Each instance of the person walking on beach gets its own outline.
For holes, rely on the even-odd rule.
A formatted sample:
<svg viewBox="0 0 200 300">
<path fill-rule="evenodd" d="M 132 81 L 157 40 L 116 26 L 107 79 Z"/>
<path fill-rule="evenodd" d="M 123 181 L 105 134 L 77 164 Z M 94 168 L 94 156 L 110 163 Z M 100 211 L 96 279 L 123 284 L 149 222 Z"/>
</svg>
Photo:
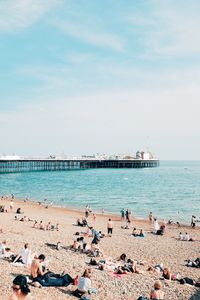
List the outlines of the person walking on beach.
<svg viewBox="0 0 200 300">
<path fill-rule="evenodd" d="M 194 228 L 195 228 L 196 224 L 196 216 L 192 215 L 191 222 L 191 227 Z"/>
<path fill-rule="evenodd" d="M 128 210 L 128 223 L 131 223 L 131 217 L 132 213 L 131 210 Z"/>
<path fill-rule="evenodd" d="M 85 218 L 88 218 L 89 216 L 89 210 L 87 206 L 86 205 L 85 212 Z"/>
<path fill-rule="evenodd" d="M 109 219 L 107 225 L 107 231 L 109 236 L 111 237 L 113 232 L 113 223 L 111 219 Z"/>
<path fill-rule="evenodd" d="M 124 221 L 125 216 L 125 212 L 124 208 L 120 211 L 121 213 L 121 221 Z"/>
</svg>

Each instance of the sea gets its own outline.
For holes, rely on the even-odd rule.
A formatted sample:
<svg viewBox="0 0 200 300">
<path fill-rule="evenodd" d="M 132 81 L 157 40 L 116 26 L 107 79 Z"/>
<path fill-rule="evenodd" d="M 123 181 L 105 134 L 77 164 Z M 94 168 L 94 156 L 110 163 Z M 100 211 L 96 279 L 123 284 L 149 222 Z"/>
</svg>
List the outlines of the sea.
<svg viewBox="0 0 200 300">
<path fill-rule="evenodd" d="M 59 206 L 77 209 L 83 209 L 87 204 L 96 212 L 102 212 L 102 208 L 105 212 L 120 214 L 121 209 L 130 209 L 133 216 L 140 218 L 147 218 L 150 211 L 159 219 L 178 221 L 184 223 L 189 223 L 192 215 L 196 215 L 197 219 L 200 219 L 200 161 L 160 161 L 160 166 L 155 168 L 127 169 L 93 169 L 81 170 L 28 172 L 22 173 L 0 174 L 0 195 L 7 195 L 14 194 L 17 198 L 27 198 L 33 201 L 44 201 L 55 206 Z"/>
</svg>

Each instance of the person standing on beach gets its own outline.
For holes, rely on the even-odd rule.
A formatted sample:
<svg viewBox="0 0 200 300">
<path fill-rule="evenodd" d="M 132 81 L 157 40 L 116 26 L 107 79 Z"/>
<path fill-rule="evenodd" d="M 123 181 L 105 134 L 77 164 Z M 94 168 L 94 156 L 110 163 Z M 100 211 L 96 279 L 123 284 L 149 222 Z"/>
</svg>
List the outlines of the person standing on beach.
<svg viewBox="0 0 200 300">
<path fill-rule="evenodd" d="M 10 202 L 10 210 L 12 213 L 14 205 L 13 197 Z"/>
<path fill-rule="evenodd" d="M 85 218 L 88 218 L 89 216 L 89 210 L 87 206 L 86 205 L 85 212 Z"/>
<path fill-rule="evenodd" d="M 126 219 L 126 221 L 128 221 L 129 213 L 128 209 L 127 208 L 125 213 Z"/>
<path fill-rule="evenodd" d="M 124 221 L 125 216 L 125 212 L 124 208 L 120 211 L 121 213 L 121 221 Z"/>
<path fill-rule="evenodd" d="M 93 219 L 94 223 L 96 220 L 96 215 L 97 214 L 93 213 Z"/>
<path fill-rule="evenodd" d="M 128 223 L 131 223 L 131 217 L 132 213 L 131 210 L 128 210 Z"/>
<path fill-rule="evenodd" d="M 196 224 L 196 216 L 192 215 L 191 223 L 191 227 L 194 228 L 195 228 Z"/>
<path fill-rule="evenodd" d="M 109 219 L 107 225 L 107 231 L 109 236 L 111 237 L 113 232 L 113 223 L 111 219 Z"/>
<path fill-rule="evenodd" d="M 152 222 L 153 220 L 153 215 L 151 211 L 149 214 L 149 221 Z"/>
</svg>

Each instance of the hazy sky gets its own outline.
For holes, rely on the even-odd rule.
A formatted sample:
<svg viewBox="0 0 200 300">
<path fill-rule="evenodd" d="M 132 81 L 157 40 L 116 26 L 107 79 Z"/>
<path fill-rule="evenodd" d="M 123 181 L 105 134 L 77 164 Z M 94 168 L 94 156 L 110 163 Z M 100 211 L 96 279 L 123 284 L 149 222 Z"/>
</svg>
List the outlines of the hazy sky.
<svg viewBox="0 0 200 300">
<path fill-rule="evenodd" d="M 26 155 L 72 154 L 115 153 L 133 153 L 137 150 L 148 148 L 161 159 L 200 159 L 200 20 L 199 16 L 200 0 L 161 0 L 70 0 L 0 0 L 0 146 L 0 153 Z"/>
</svg>

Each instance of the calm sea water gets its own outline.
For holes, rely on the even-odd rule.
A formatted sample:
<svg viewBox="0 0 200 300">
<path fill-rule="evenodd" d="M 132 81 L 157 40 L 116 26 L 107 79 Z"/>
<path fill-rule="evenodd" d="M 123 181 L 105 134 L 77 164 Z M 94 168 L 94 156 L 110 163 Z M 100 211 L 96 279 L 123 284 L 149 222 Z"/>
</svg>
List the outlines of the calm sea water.
<svg viewBox="0 0 200 300">
<path fill-rule="evenodd" d="M 135 216 L 146 217 L 151 210 L 157 217 L 167 219 L 171 218 L 177 221 L 188 222 L 194 213 L 200 219 L 200 161 L 168 161 L 166 162 L 161 162 L 159 168 L 139 169 L 98 169 L 65 171 L 43 172 L 35 172 L 8 174 L 0 174 L 0 194 L 8 195 L 12 193 L 17 197 L 27 197 L 32 200 L 41 201 L 46 198 L 55 205 L 78 208 L 82 208 L 89 204 L 94 210 L 99 211 L 103 208 L 107 212 L 119 213 L 121 208 L 130 208 Z"/>
</svg>

